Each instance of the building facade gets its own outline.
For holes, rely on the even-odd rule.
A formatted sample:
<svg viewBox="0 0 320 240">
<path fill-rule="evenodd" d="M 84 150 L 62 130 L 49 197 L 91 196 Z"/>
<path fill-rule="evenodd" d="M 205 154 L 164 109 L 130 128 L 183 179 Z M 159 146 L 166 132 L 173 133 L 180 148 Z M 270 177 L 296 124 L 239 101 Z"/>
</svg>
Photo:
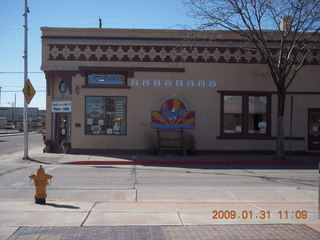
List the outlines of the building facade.
<svg viewBox="0 0 320 240">
<path fill-rule="evenodd" d="M 42 64 L 41 69 L 45 72 L 47 85 L 46 137 L 54 143 L 58 152 L 60 143 L 64 140 L 71 142 L 72 152 L 146 151 L 152 148 L 155 142 L 156 129 L 183 129 L 189 142 L 198 152 L 273 152 L 276 147 L 276 130 L 277 98 L 276 89 L 268 70 L 260 55 L 239 37 L 228 31 L 213 32 L 209 36 L 203 33 L 191 38 L 186 31 L 176 30 L 87 29 L 42 28 Z M 314 53 L 306 59 L 307 65 L 301 70 L 288 90 L 286 105 L 285 128 L 287 138 L 292 126 L 291 149 L 296 152 L 312 152 L 320 150 L 320 66 L 320 53 Z M 290 120 L 291 112 L 291 95 L 293 100 L 292 125 Z"/>
</svg>

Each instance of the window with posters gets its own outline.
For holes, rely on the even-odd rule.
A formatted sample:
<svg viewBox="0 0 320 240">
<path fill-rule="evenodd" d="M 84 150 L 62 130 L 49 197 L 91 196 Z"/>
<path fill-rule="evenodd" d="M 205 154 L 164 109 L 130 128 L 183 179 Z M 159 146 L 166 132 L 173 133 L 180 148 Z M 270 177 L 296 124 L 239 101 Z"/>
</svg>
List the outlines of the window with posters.
<svg viewBox="0 0 320 240">
<path fill-rule="evenodd" d="M 127 102 L 127 97 L 95 97 L 91 96 L 86 98 L 86 102 L 85 133 L 89 135 L 126 135 L 127 131 L 127 118 L 126 114 Z"/>
<path fill-rule="evenodd" d="M 221 100 L 222 104 L 221 115 L 222 122 L 221 123 L 222 131 L 222 135 L 227 135 L 237 137 L 245 137 L 258 135 L 263 136 L 261 135 L 269 136 L 271 133 L 270 119 L 271 113 L 271 107 L 270 103 L 271 99 L 270 94 L 266 94 L 258 92 L 237 92 L 235 93 L 231 92 L 221 93 Z"/>
</svg>

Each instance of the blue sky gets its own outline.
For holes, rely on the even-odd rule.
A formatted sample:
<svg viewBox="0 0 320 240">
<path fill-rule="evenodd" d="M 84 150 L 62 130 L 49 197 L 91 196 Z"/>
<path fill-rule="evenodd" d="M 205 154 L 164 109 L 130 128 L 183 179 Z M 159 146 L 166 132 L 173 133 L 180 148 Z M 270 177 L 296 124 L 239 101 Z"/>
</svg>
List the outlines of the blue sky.
<svg viewBox="0 0 320 240">
<path fill-rule="evenodd" d="M 37 107 L 41 109 L 45 109 L 45 91 L 46 83 L 44 75 L 40 70 L 41 62 L 41 34 L 40 27 L 44 26 L 48 27 L 95 28 L 99 26 L 99 16 L 103 21 L 103 28 L 123 28 L 162 29 L 181 29 L 185 25 L 193 25 L 193 20 L 186 16 L 186 10 L 183 5 L 182 0 L 28 0 L 28 4 L 30 11 L 28 17 L 29 33 L 28 58 L 29 72 L 28 76 L 37 92 L 35 96 L 28 107 Z M 16 107 L 22 107 L 24 102 L 22 91 L 24 83 L 24 63 L 23 59 L 24 51 L 24 16 L 23 18 L 25 0 L 0 0 L 0 43 L 1 60 L 0 69 L 1 107 L 11 107 L 15 99 L 16 93 Z"/>
</svg>

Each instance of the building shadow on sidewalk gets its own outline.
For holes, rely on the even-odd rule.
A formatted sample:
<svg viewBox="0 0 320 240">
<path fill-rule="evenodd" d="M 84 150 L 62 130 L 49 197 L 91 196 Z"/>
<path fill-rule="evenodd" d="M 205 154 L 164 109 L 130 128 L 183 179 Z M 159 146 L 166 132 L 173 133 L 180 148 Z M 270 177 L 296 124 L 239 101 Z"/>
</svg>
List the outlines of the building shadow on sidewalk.
<svg viewBox="0 0 320 240">
<path fill-rule="evenodd" d="M 90 160 L 86 161 L 76 161 L 76 154 L 74 154 L 75 160 L 65 164 L 90 165 L 108 165 L 109 168 L 112 165 L 135 165 L 167 167 L 181 167 L 186 168 L 209 169 L 285 169 L 318 169 L 319 165 L 319 156 L 314 156 L 302 155 L 292 156 L 291 160 L 276 160 L 273 155 L 257 155 L 215 154 L 202 154 L 190 156 L 184 156 L 172 154 L 164 155 L 134 154 L 91 154 Z"/>
</svg>

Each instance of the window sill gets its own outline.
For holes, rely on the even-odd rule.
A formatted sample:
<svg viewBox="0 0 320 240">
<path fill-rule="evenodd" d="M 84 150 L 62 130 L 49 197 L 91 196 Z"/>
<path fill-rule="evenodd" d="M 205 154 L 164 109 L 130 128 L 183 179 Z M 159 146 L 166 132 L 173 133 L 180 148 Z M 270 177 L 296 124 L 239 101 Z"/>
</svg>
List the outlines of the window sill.
<svg viewBox="0 0 320 240">
<path fill-rule="evenodd" d="M 105 134 L 99 134 L 85 133 L 86 136 L 127 136 L 127 134 L 109 134 L 103 133 Z"/>
<path fill-rule="evenodd" d="M 241 135 L 231 134 L 229 135 L 223 135 L 217 136 L 217 138 L 218 140 L 223 139 L 240 140 L 275 140 L 278 138 L 274 136 L 258 135 Z M 293 137 L 290 139 L 294 140 L 305 140 L 305 138 L 303 137 Z M 290 138 L 289 137 L 285 137 L 285 140 L 289 140 Z"/>
<path fill-rule="evenodd" d="M 125 89 L 129 89 L 132 87 L 125 85 L 100 85 L 90 84 L 89 84 L 82 85 L 82 88 L 112 88 Z"/>
</svg>

